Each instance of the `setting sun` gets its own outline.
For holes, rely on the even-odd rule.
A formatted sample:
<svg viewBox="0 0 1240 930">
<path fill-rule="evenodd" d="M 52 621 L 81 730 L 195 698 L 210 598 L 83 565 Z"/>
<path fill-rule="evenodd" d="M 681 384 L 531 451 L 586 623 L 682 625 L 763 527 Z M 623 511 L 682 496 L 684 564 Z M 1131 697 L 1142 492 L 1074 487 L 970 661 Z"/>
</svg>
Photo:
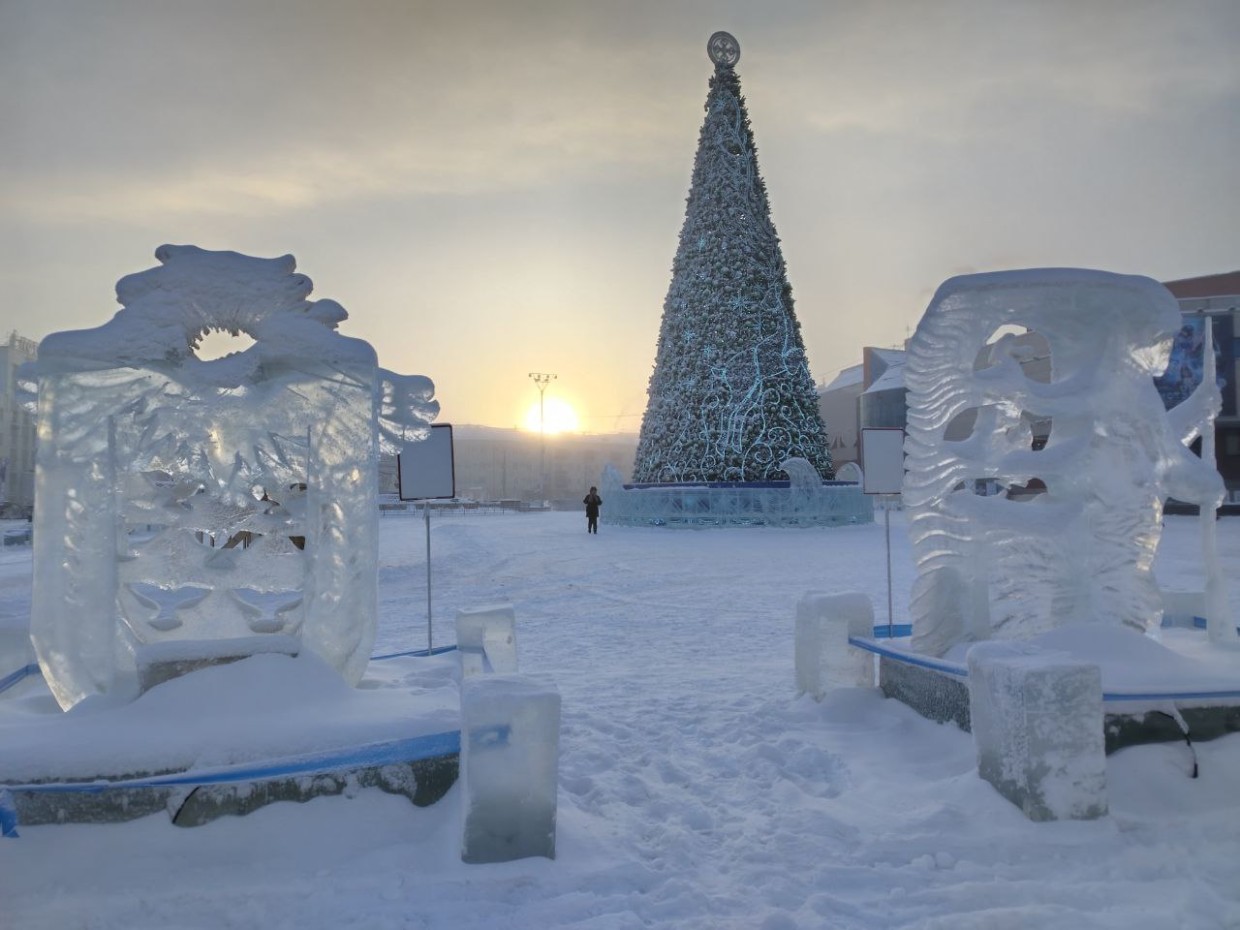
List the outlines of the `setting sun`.
<svg viewBox="0 0 1240 930">
<path fill-rule="evenodd" d="M 523 422 L 523 429 L 538 433 L 545 417 L 545 431 L 547 435 L 579 431 L 579 419 L 572 406 L 562 399 L 552 397 L 546 399 L 540 412 L 540 404 L 536 402 L 528 409 Z"/>
</svg>

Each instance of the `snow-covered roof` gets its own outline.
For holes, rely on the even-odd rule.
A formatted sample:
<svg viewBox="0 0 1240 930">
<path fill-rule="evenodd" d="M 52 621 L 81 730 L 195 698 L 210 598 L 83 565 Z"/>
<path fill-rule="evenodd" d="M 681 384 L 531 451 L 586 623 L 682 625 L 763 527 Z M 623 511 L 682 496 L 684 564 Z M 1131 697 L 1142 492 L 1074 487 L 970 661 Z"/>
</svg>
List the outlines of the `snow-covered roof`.
<svg viewBox="0 0 1240 930">
<path fill-rule="evenodd" d="M 838 389 L 862 384 L 864 377 L 864 366 L 860 364 L 841 370 L 831 382 L 819 389 L 819 395 Z"/>
<path fill-rule="evenodd" d="M 864 393 L 868 394 L 905 387 L 904 372 L 904 364 L 891 365 L 880 377 L 876 379 Z"/>
<path fill-rule="evenodd" d="M 889 366 L 901 366 L 905 364 L 907 353 L 901 349 L 871 347 L 869 351 L 875 356 L 882 360 Z"/>
<path fill-rule="evenodd" d="M 905 365 L 907 360 L 907 353 L 902 350 L 893 349 L 871 348 L 871 353 L 885 364 L 886 368 L 863 393 L 876 393 L 881 391 L 901 388 L 905 387 L 904 376 Z"/>
</svg>

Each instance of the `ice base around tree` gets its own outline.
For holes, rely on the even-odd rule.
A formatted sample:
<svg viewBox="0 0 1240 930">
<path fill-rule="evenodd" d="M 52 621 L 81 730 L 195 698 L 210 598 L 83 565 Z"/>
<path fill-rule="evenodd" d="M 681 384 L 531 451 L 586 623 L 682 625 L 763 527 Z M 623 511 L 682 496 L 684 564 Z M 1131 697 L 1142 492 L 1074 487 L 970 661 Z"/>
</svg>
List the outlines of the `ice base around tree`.
<svg viewBox="0 0 1240 930">
<path fill-rule="evenodd" d="M 690 527 L 759 525 L 781 527 L 839 526 L 874 522 L 873 501 L 854 483 L 825 481 L 801 485 L 795 480 L 788 482 L 731 483 L 727 482 L 624 485 L 615 469 L 607 466 L 600 485 L 600 493 L 604 500 L 601 517 L 603 523 L 609 525 Z"/>
<path fill-rule="evenodd" d="M 289 257 L 264 259 L 185 246 L 162 246 L 155 252 L 161 266 L 120 279 L 116 295 L 123 308 L 96 329 L 56 333 L 43 340 L 34 372 L 38 395 L 34 571 L 31 634 L 45 678 L 64 709 L 94 695 L 127 701 L 141 692 L 143 657 L 154 653 L 198 660 L 221 652 L 213 644 L 228 642 L 227 659 L 257 653 L 313 651 L 355 684 L 366 668 L 376 623 L 377 459 L 381 446 L 417 437 L 438 411 L 429 379 L 394 375 L 379 368 L 371 345 L 335 332 L 347 314 L 334 300 L 306 300 L 313 286 Z M 216 330 L 252 338 L 246 350 L 206 361 L 195 353 L 201 337 Z M 281 642 L 275 650 L 260 644 L 265 636 Z M 254 646 L 236 654 L 237 643 Z"/>
</svg>

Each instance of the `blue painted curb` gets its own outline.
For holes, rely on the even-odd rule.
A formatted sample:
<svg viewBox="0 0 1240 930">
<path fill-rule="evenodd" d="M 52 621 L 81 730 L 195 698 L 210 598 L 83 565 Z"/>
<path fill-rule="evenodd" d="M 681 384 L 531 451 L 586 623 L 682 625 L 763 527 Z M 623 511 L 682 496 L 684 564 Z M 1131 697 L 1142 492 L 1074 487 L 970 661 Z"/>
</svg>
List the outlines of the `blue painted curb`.
<svg viewBox="0 0 1240 930">
<path fill-rule="evenodd" d="M 238 765 L 210 768 L 143 778 L 116 780 L 99 779 L 87 782 L 36 783 L 0 786 L 0 836 L 17 838 L 18 817 L 13 792 L 46 793 L 77 793 L 98 794 L 104 791 L 248 782 L 358 768 L 419 761 L 460 754 L 461 731 L 449 731 L 426 736 L 373 743 L 357 748 L 300 755 L 257 766 Z M 509 732 L 508 727 L 498 727 L 490 738 L 497 745 L 507 742 Z"/>
<path fill-rule="evenodd" d="M 8 792 L 74 793 L 99 793 L 112 790 L 261 781 L 284 777 L 320 773 L 345 769 L 411 762 L 459 754 L 461 742 L 460 730 L 455 730 L 424 736 L 378 742 L 342 750 L 334 750 L 288 757 L 260 765 L 243 764 L 208 768 L 141 778 L 117 780 L 100 779 L 80 782 L 57 782 L 3 785 Z"/>
<path fill-rule="evenodd" d="M 0 693 L 2 693 L 15 685 L 28 676 L 41 673 L 39 666 L 32 663 L 7 675 L 0 679 Z"/>
<path fill-rule="evenodd" d="M 968 675 L 967 665 L 915 655 L 879 644 L 876 640 L 849 636 L 850 645 L 905 664 L 930 669 L 967 682 Z M 1163 701 L 1167 702 L 1186 701 L 1240 700 L 1240 690 L 1225 690 L 1176 692 L 1117 692 L 1103 691 L 1102 701 L 1115 703 L 1139 701 L 1146 702 Z"/>
</svg>

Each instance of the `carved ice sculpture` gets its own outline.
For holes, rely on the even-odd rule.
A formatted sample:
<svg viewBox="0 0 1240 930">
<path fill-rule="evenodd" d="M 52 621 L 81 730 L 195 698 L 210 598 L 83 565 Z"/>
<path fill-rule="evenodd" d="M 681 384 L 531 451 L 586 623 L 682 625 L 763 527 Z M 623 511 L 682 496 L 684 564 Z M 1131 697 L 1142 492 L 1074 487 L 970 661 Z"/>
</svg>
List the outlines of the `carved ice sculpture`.
<svg viewBox="0 0 1240 930">
<path fill-rule="evenodd" d="M 429 379 L 398 376 L 379 369 L 371 345 L 334 332 L 347 313 L 332 300 L 308 301 L 311 279 L 294 273 L 294 258 L 263 259 L 187 246 L 163 246 L 155 252 L 161 266 L 120 279 L 116 292 L 123 309 L 98 329 L 55 333 L 42 341 L 37 366 L 39 406 L 32 637 L 43 672 L 60 705 L 67 708 L 94 694 L 125 701 L 150 684 L 200 665 L 262 652 L 315 651 L 355 684 L 366 666 L 375 631 L 377 549 L 376 460 L 380 445 L 417 437 L 438 411 Z M 216 330 L 253 338 L 250 348 L 215 360 L 201 360 L 194 352 L 202 336 Z"/>
<path fill-rule="evenodd" d="M 1185 448 L 1222 402 L 1216 385 L 1204 383 L 1189 399 L 1167 413 L 1151 378 L 1164 370 L 1181 316 L 1166 288 L 1147 278 L 1068 268 L 975 275 L 950 279 L 939 288 L 910 343 L 905 377 L 909 393 L 904 499 L 918 574 L 911 597 L 914 649 L 939 656 L 958 642 L 994 638 L 1026 638 L 1059 626 L 1082 623 L 1124 625 L 1141 631 L 1160 621 L 1161 600 L 1151 572 L 1166 496 L 1214 507 L 1222 500 L 1223 484 L 1216 470 Z M 1034 428 L 1047 437 L 1044 448 L 1033 449 Z"/>
</svg>

